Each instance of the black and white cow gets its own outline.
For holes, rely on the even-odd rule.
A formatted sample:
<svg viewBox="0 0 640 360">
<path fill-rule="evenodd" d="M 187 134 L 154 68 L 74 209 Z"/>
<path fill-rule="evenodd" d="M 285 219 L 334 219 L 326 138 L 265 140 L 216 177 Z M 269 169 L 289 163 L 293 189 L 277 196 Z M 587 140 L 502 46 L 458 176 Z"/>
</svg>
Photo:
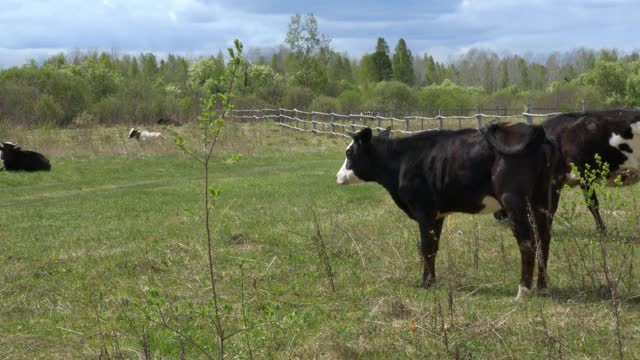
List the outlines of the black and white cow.
<svg viewBox="0 0 640 360">
<path fill-rule="evenodd" d="M 43 155 L 37 152 L 27 150 L 23 150 L 20 146 L 10 142 L 2 142 L 0 145 L 0 158 L 3 162 L 4 170 L 9 171 L 51 171 L 51 165 L 48 159 Z"/>
<path fill-rule="evenodd" d="M 346 160 L 337 174 L 337 184 L 348 184 L 362 181 L 375 182 L 383 186 L 402 210 L 419 224 L 421 242 L 420 249 L 424 264 L 422 285 L 427 288 L 435 281 L 435 260 L 444 219 L 453 212 L 490 214 L 499 209 L 504 209 L 512 222 L 512 230 L 518 242 L 521 255 L 521 278 L 517 298 L 523 298 L 532 286 L 537 244 L 542 255 L 538 262 L 538 289 L 547 288 L 546 267 L 549 251 L 551 220 L 557 204 L 556 164 L 560 162 L 558 149 L 546 136 L 541 126 L 494 124 L 480 131 L 475 129 L 427 131 L 401 138 L 389 138 L 389 129 L 375 137 L 369 127 L 352 135 L 353 141 L 346 149 Z M 535 231 L 527 215 L 533 213 Z"/>
<path fill-rule="evenodd" d="M 134 128 L 131 128 L 129 134 L 128 133 L 128 138 L 133 138 L 137 140 L 138 141 L 143 140 L 143 141 L 151 139 L 160 139 L 158 138 L 167 139 L 159 132 L 151 132 L 144 130 L 139 131 Z"/>
<path fill-rule="evenodd" d="M 570 173 L 571 168 L 569 164 L 573 163 L 582 174 L 586 168 L 597 169 L 595 154 L 599 155 L 603 163 L 609 163 L 609 181 L 619 176 L 623 185 L 630 185 L 640 181 L 640 111 L 624 110 L 606 110 L 601 111 L 576 112 L 560 114 L 546 120 L 542 124 L 547 134 L 559 143 L 564 161 L 564 168 L 566 175 L 563 180 L 569 185 L 574 186 L 578 185 L 583 188 L 586 202 L 599 231 L 605 232 L 606 228 L 599 211 L 599 203 L 595 191 L 587 191 L 591 184 L 587 183 L 579 184 L 577 175 Z M 498 212 L 495 217 L 500 219 L 506 216 L 503 212 Z M 612 180 L 609 185 L 614 185 Z"/>
</svg>

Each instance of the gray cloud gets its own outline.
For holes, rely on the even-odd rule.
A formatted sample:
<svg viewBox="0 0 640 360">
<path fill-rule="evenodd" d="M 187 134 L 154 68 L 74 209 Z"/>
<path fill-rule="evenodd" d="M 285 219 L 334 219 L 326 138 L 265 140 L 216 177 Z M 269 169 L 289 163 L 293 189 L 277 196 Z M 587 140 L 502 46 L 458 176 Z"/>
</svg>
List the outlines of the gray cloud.
<svg viewBox="0 0 640 360">
<path fill-rule="evenodd" d="M 473 47 L 487 48 L 502 53 L 546 52 L 568 50 L 580 47 L 598 48 L 611 47 L 629 51 L 638 46 L 634 38 L 635 15 L 640 13 L 640 4 L 632 0 L 567 0 L 560 2 L 549 0 L 533 0 L 525 2 L 506 0 L 419 1 L 409 0 L 397 2 L 341 1 L 304 2 L 297 0 L 236 0 L 232 3 L 218 0 L 118 0 L 88 1 L 80 0 L 38 1 L 5 0 L 0 17 L 0 67 L 23 64 L 29 58 L 40 59 L 56 52 L 76 49 L 107 50 L 116 49 L 122 52 L 137 53 L 145 51 L 188 54 L 213 53 L 231 46 L 234 37 L 242 40 L 246 48 L 273 47 L 283 44 L 290 16 L 295 13 L 314 13 L 318 19 L 320 31 L 331 38 L 334 49 L 356 56 L 373 51 L 377 37 L 384 37 L 392 50 L 398 39 L 403 37 L 414 54 L 431 53 L 442 60 Z"/>
</svg>

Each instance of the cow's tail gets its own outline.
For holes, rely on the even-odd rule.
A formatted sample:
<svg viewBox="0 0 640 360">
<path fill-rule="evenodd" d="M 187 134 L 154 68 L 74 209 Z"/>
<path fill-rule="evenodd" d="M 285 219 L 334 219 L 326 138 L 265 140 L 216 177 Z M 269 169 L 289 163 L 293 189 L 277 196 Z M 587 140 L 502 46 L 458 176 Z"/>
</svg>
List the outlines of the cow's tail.
<svg viewBox="0 0 640 360">
<path fill-rule="evenodd" d="M 550 230 L 550 223 L 553 217 L 557 204 L 554 205 L 553 199 L 554 197 L 554 192 L 560 191 L 559 187 L 562 183 L 563 168 L 562 167 L 562 156 L 560 144 L 553 138 L 545 136 L 545 140 L 541 147 L 542 152 L 544 156 L 544 161 L 541 181 L 546 181 L 548 186 L 547 203 L 549 213 L 547 215 L 547 224 Z"/>
<path fill-rule="evenodd" d="M 544 129 L 540 126 L 523 126 L 520 124 L 506 125 L 494 123 L 480 129 L 483 136 L 495 150 L 504 155 L 515 155 L 520 153 L 528 147 L 540 147 L 547 139 Z M 511 128 L 511 136 L 522 137 L 521 141 L 516 141 L 515 144 L 509 144 L 499 141 L 497 136 L 497 132 L 507 130 L 507 128 Z M 517 130 L 513 131 L 517 126 L 521 127 Z"/>
</svg>

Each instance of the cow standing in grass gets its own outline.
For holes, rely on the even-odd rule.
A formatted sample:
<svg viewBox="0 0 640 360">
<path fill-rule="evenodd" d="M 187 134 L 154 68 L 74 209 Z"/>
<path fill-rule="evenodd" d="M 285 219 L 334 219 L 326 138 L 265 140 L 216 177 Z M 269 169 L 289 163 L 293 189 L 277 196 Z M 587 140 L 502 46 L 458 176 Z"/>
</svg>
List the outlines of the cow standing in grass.
<svg viewBox="0 0 640 360">
<path fill-rule="evenodd" d="M 366 128 L 352 135 L 353 141 L 346 149 L 346 160 L 337 175 L 337 184 L 347 184 L 364 181 L 378 183 L 387 190 L 395 202 L 407 215 L 418 223 L 420 231 L 420 249 L 424 264 L 422 286 L 429 287 L 435 280 L 435 260 L 444 219 L 453 212 L 490 214 L 503 208 L 512 222 L 512 228 L 521 253 L 521 278 L 517 296 L 522 299 L 531 290 L 537 249 L 539 249 L 537 288 L 547 288 L 547 266 L 552 218 L 557 206 L 558 188 L 556 166 L 560 161 L 559 150 L 546 136 L 542 127 L 523 124 L 505 125 L 494 124 L 480 131 L 475 129 L 426 131 L 407 137 L 391 138 L 389 129 L 374 137 L 370 128 Z"/>
<path fill-rule="evenodd" d="M 51 171 L 51 165 L 48 159 L 43 155 L 37 152 L 27 150 L 23 150 L 20 146 L 10 142 L 2 142 L 0 145 L 0 160 L 2 160 L 4 165 L 3 169 L 7 171 L 27 171 L 31 172 L 36 171 Z"/>
<path fill-rule="evenodd" d="M 586 169 L 597 169 L 596 153 L 600 158 L 601 163 L 607 163 L 609 167 L 608 180 L 608 185 L 612 186 L 636 184 L 640 179 L 640 111 L 624 110 L 607 110 L 558 114 L 541 123 L 549 137 L 553 137 L 560 146 L 564 162 L 564 171 L 568 174 L 564 178 L 567 184 L 571 186 L 581 186 L 589 209 L 600 232 L 605 232 L 606 228 L 599 211 L 599 204 L 596 192 L 591 189 L 592 183 L 578 180 L 578 174 L 570 173 L 571 169 L 570 164 L 574 164 L 579 172 L 583 174 Z M 502 211 L 495 214 L 495 218 L 502 219 L 507 215 Z M 618 178 L 622 181 L 616 184 L 613 180 Z"/>
</svg>

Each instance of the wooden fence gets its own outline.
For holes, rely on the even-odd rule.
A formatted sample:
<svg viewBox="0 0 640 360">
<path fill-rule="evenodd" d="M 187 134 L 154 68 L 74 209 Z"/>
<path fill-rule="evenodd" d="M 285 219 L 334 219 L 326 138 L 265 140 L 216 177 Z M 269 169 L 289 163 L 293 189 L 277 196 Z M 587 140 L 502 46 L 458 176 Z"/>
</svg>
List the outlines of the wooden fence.
<svg viewBox="0 0 640 360">
<path fill-rule="evenodd" d="M 429 117 L 425 116 L 409 115 L 401 117 L 385 116 L 370 113 L 350 114 L 342 114 L 279 108 L 273 109 L 233 110 L 229 117 L 233 120 L 248 122 L 259 121 L 272 121 L 283 127 L 301 131 L 349 137 L 347 131 L 354 132 L 365 127 L 369 127 L 380 132 L 390 126 L 392 133 L 410 134 L 421 131 L 437 129 L 478 128 L 489 122 L 513 122 L 524 121 L 528 123 L 538 123 L 551 116 L 559 114 L 561 112 L 539 113 L 530 112 L 528 105 L 523 113 L 508 115 L 487 114 L 478 111 L 474 114 L 466 116 L 445 116 L 440 112 L 437 116 Z"/>
</svg>

